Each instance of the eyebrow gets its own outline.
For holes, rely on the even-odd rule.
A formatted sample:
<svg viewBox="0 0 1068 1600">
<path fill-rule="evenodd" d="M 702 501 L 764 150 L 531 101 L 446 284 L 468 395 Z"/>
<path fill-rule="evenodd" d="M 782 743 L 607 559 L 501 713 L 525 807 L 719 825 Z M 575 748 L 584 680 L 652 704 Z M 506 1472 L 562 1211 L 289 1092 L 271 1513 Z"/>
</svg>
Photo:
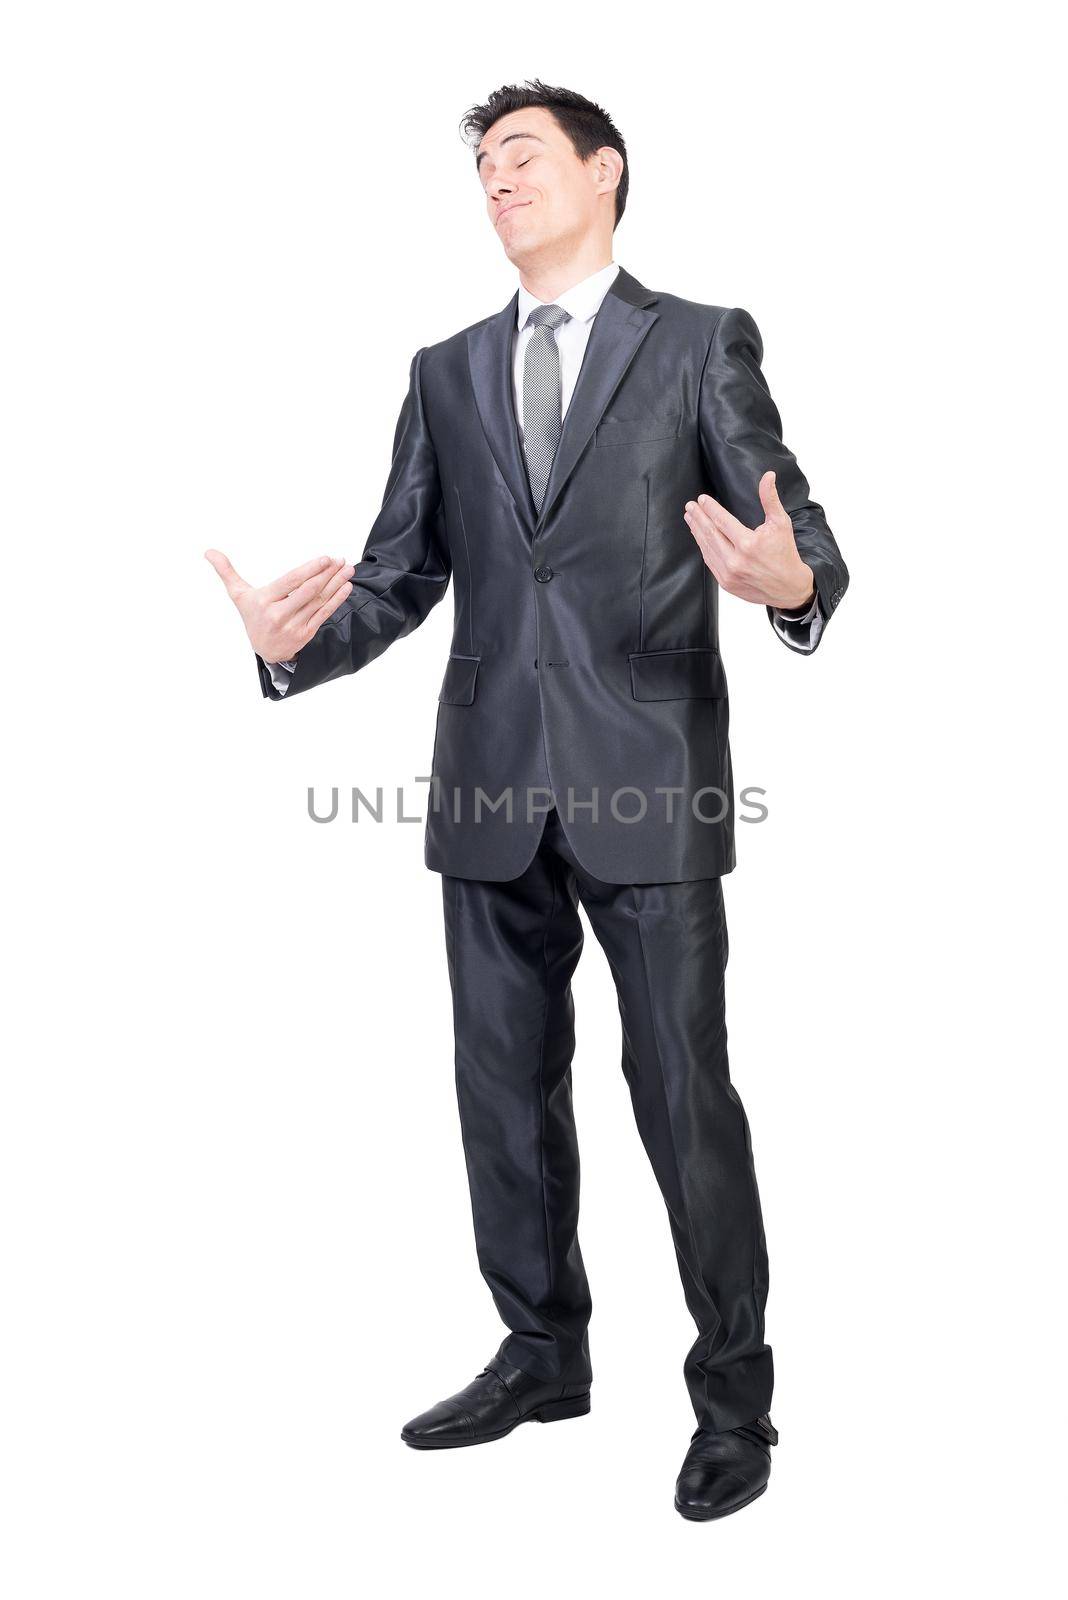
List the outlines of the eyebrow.
<svg viewBox="0 0 1068 1600">
<path fill-rule="evenodd" d="M 516 132 L 508 135 L 500 141 L 502 146 L 513 140 L 522 139 L 531 139 L 544 144 L 545 141 L 539 138 L 539 136 L 521 132 Z M 479 170 L 481 162 L 488 152 L 484 151 L 480 151 L 476 159 L 476 172 Z"/>
</svg>

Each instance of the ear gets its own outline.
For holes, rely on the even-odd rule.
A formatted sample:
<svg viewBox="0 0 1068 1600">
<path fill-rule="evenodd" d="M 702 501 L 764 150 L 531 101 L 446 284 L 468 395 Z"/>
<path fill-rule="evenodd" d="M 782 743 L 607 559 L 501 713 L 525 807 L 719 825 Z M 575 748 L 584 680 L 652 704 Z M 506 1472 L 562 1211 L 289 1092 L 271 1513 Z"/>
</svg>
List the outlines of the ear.
<svg viewBox="0 0 1068 1600">
<path fill-rule="evenodd" d="M 604 146 L 595 151 L 591 159 L 596 163 L 594 169 L 599 191 L 604 192 L 614 192 L 621 179 L 624 165 L 622 155 L 612 147 Z"/>
</svg>

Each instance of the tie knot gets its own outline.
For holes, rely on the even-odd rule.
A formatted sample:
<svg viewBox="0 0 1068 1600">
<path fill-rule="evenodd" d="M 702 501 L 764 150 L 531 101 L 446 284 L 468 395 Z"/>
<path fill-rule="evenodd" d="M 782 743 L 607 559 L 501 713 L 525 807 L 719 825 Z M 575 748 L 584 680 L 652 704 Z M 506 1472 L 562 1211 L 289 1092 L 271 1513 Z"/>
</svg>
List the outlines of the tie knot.
<svg viewBox="0 0 1068 1600">
<path fill-rule="evenodd" d="M 561 307 L 555 304 L 537 306 L 530 311 L 527 318 L 527 325 L 537 327 L 547 327 L 554 330 L 570 319 L 570 314 Z"/>
</svg>

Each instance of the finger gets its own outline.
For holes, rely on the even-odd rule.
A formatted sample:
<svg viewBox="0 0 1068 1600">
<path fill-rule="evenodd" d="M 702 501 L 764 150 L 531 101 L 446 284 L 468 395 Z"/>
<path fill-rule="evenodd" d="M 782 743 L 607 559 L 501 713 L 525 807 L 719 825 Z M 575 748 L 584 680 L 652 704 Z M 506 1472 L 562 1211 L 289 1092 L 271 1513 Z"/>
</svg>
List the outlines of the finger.
<svg viewBox="0 0 1068 1600">
<path fill-rule="evenodd" d="M 284 599 L 275 603 L 275 612 L 278 617 L 288 620 L 295 618 L 310 607 L 314 610 L 322 603 L 339 573 L 346 570 L 341 562 L 332 562 L 326 570 L 316 572 Z"/>
<path fill-rule="evenodd" d="M 309 617 L 335 595 L 338 588 L 354 575 L 354 567 L 350 564 L 338 568 L 305 604 L 292 614 L 291 620 L 301 621 L 305 612 Z"/>
<path fill-rule="evenodd" d="M 709 519 L 723 537 L 733 544 L 738 544 L 752 531 L 715 498 L 707 494 L 700 494 L 697 499 L 697 505 L 700 512 Z"/>
<path fill-rule="evenodd" d="M 735 547 L 718 532 L 713 524 L 706 519 L 699 521 L 695 515 L 688 511 L 683 515 L 700 549 L 705 563 L 713 573 L 719 583 L 723 583 L 726 575 L 728 563 L 733 557 Z"/>
<path fill-rule="evenodd" d="M 332 558 L 324 556 L 305 563 L 264 587 L 264 598 L 269 601 L 285 598 L 315 574 L 319 574 L 336 564 Z"/>
<path fill-rule="evenodd" d="M 760 500 L 766 515 L 769 520 L 776 517 L 788 519 L 788 515 L 783 507 L 777 491 L 776 474 L 772 469 L 763 474 L 759 482 L 758 491 Z"/>
<path fill-rule="evenodd" d="M 688 502 L 686 510 L 684 514 L 689 526 L 703 547 L 720 560 L 734 553 L 735 545 L 723 532 L 718 522 L 706 512 L 698 502 Z"/>
<path fill-rule="evenodd" d="M 308 640 L 318 629 L 339 607 L 352 591 L 353 586 L 351 582 L 344 582 L 332 597 L 315 611 L 305 625 Z"/>
<path fill-rule="evenodd" d="M 221 551 L 210 549 L 204 552 L 206 560 L 211 564 L 222 580 L 231 598 L 235 600 L 250 587 L 237 572 L 228 559 Z"/>
</svg>

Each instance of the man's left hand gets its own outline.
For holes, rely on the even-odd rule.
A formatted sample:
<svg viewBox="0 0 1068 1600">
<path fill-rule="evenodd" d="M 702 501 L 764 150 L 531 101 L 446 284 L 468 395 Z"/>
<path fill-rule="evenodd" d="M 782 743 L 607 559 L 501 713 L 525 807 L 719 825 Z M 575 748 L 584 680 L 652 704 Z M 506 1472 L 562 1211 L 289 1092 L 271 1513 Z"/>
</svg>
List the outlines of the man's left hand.
<svg viewBox="0 0 1068 1600">
<path fill-rule="evenodd" d="M 787 610 L 805 605 L 814 595 L 813 570 L 802 560 L 796 546 L 791 519 L 781 504 L 775 484 L 775 473 L 769 469 L 761 478 L 757 489 L 766 518 L 758 528 L 750 529 L 707 493 L 686 504 L 684 517 L 700 548 L 704 561 L 725 591 L 749 602 Z"/>
</svg>

